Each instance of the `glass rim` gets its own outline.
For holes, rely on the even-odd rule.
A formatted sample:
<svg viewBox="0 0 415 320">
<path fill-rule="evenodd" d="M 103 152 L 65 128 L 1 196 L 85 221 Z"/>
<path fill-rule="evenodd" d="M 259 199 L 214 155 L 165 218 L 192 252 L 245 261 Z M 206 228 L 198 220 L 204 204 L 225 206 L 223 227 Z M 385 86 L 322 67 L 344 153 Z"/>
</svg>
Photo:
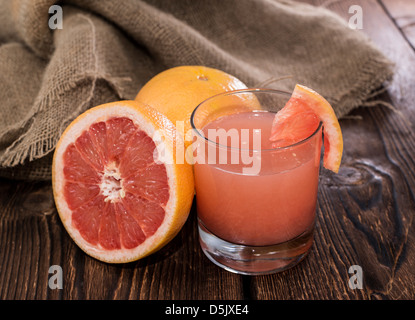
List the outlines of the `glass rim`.
<svg viewBox="0 0 415 320">
<path fill-rule="evenodd" d="M 259 152 L 268 152 L 288 149 L 289 148 L 296 147 L 305 143 L 315 136 L 319 132 L 323 125 L 322 120 L 317 127 L 314 132 L 307 137 L 299 141 L 289 145 L 281 147 L 270 148 L 264 149 L 260 149 L 242 148 L 229 146 L 221 144 L 215 141 L 209 139 L 204 135 L 200 133 L 201 129 L 197 129 L 194 123 L 195 114 L 200 106 L 209 101 L 219 97 L 241 93 L 271 93 L 280 94 L 284 95 L 291 96 L 291 93 L 287 91 L 277 89 L 259 88 L 249 88 L 245 89 L 232 90 L 217 94 L 210 97 L 199 103 L 193 111 L 190 118 L 190 122 L 192 130 L 199 136 L 205 140 L 206 142 L 214 144 L 216 147 L 221 148 L 232 150 Z"/>
</svg>

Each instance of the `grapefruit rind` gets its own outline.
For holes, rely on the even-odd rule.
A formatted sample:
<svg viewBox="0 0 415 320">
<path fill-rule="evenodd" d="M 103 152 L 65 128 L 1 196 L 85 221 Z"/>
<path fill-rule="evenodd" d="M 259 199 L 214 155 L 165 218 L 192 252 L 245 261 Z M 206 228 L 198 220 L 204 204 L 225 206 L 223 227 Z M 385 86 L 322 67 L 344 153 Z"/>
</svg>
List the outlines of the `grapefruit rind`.
<svg viewBox="0 0 415 320">
<path fill-rule="evenodd" d="M 170 241 L 180 230 L 187 219 L 194 196 L 194 187 L 192 167 L 187 163 L 176 164 L 175 157 L 176 143 L 182 138 L 175 134 L 174 125 L 164 116 L 152 108 L 133 101 L 119 101 L 98 106 L 90 109 L 78 117 L 67 127 L 58 143 L 54 154 L 52 168 L 52 178 L 53 192 L 58 213 L 63 224 L 68 233 L 77 245 L 85 252 L 98 260 L 110 263 L 124 263 L 138 260 L 158 250 Z M 165 218 L 156 232 L 135 248 L 129 249 L 124 248 L 113 250 L 104 249 L 99 246 L 93 245 L 86 241 L 72 223 L 72 211 L 68 206 L 64 197 L 64 190 L 65 180 L 63 172 L 64 166 L 63 155 L 68 146 L 76 140 L 82 133 L 94 123 L 107 120 L 113 117 L 126 117 L 130 119 L 149 136 L 153 137 L 157 130 L 164 138 L 163 142 L 159 141 L 156 145 L 162 148 L 167 173 L 170 196 L 165 207 Z"/>
</svg>

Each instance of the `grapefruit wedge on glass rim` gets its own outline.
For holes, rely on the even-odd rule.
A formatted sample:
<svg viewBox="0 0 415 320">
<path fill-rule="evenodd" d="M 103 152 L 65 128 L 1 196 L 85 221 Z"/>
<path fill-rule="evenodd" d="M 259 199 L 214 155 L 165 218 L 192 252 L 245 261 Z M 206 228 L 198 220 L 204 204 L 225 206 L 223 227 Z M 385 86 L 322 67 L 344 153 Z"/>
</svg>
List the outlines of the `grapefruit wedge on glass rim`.
<svg viewBox="0 0 415 320">
<path fill-rule="evenodd" d="M 134 101 L 121 101 L 106 104 L 90 109 L 74 120 L 63 133 L 57 145 L 54 155 L 52 173 L 53 192 L 57 209 L 63 225 L 77 245 L 89 255 L 99 260 L 110 263 L 123 263 L 138 260 L 156 251 L 165 245 L 180 231 L 188 216 L 194 196 L 194 185 L 192 167 L 186 163 L 176 163 L 176 144 L 180 139 L 173 124 L 163 115 L 152 108 Z"/>
<path fill-rule="evenodd" d="M 285 147 L 301 141 L 312 135 L 321 121 L 323 123 L 324 143 L 324 151 L 323 164 L 325 168 L 337 173 L 339 169 L 341 162 L 343 150 L 343 141 L 341 129 L 336 115 L 330 103 L 322 96 L 313 90 L 305 86 L 297 84 L 289 100 L 283 108 L 277 112 L 272 125 L 270 140 L 273 141 L 273 147 Z"/>
</svg>

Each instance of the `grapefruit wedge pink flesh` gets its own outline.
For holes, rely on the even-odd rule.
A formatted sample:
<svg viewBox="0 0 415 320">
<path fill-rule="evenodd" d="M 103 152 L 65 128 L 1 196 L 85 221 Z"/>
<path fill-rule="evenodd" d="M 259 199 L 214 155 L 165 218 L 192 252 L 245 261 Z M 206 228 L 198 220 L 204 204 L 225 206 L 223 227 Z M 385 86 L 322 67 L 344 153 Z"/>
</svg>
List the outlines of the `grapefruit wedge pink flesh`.
<svg viewBox="0 0 415 320">
<path fill-rule="evenodd" d="M 156 146 L 152 139 L 135 125 L 132 120 L 125 117 L 114 117 L 104 121 L 94 123 L 77 138 L 75 142 L 70 144 L 64 152 L 64 197 L 70 210 L 72 210 L 72 224 L 86 241 L 92 245 L 108 250 L 135 248 L 156 232 L 163 221 L 165 216 L 165 207 L 169 197 L 168 178 L 165 165 L 155 163 L 153 156 Z"/>
<path fill-rule="evenodd" d="M 324 154 L 323 161 L 324 167 L 336 173 L 339 171 L 343 149 L 343 140 L 340 125 L 333 109 L 327 100 L 313 90 L 304 86 L 297 84 L 293 92 L 291 97 L 284 107 L 276 114 L 272 125 L 270 141 L 273 141 L 273 147 L 285 147 L 300 142 L 313 134 L 321 121 L 323 123 L 324 143 Z"/>
<path fill-rule="evenodd" d="M 273 147 L 285 147 L 294 144 L 307 138 L 317 129 L 320 121 L 319 117 L 308 107 L 304 101 L 295 98 L 291 98 L 283 109 L 280 110 L 276 115 L 273 121 L 272 129 L 272 133 L 270 138 L 273 142 Z"/>
</svg>

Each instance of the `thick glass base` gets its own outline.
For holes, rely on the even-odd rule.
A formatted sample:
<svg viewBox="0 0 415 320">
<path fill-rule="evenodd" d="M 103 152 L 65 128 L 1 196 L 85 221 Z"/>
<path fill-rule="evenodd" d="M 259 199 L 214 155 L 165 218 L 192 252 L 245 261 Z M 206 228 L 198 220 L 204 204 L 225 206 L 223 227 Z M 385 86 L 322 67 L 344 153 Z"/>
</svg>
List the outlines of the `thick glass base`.
<svg viewBox="0 0 415 320">
<path fill-rule="evenodd" d="M 240 274 L 249 275 L 260 275 L 280 272 L 288 269 L 299 263 L 308 254 L 313 242 L 313 238 L 314 224 L 306 231 L 299 236 L 289 241 L 275 245 L 265 246 L 251 246 L 232 243 L 219 238 L 206 229 L 202 222 L 198 218 L 199 239 L 202 249 L 205 254 L 212 262 L 228 271 Z"/>
</svg>

